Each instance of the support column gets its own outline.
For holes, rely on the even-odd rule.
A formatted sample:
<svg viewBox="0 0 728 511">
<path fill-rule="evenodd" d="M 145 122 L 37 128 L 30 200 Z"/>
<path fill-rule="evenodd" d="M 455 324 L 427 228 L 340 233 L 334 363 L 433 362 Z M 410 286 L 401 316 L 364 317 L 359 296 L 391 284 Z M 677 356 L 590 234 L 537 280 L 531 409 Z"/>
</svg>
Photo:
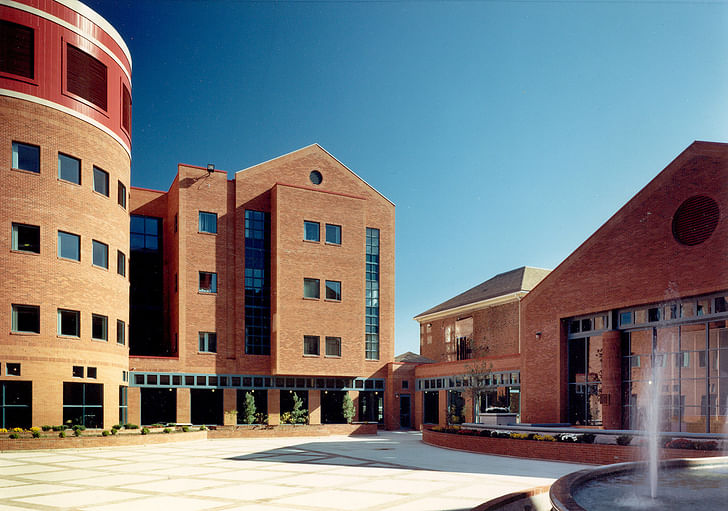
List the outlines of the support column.
<svg viewBox="0 0 728 511">
<path fill-rule="evenodd" d="M 129 387 L 127 393 L 127 419 L 129 423 L 139 425 L 141 422 L 141 387 Z"/>
<path fill-rule="evenodd" d="M 276 389 L 269 389 L 267 394 L 268 410 L 268 425 L 280 425 L 280 390 Z"/>
<path fill-rule="evenodd" d="M 309 424 L 314 425 L 321 425 L 321 390 L 309 390 L 308 393 L 309 422 Z"/>
<path fill-rule="evenodd" d="M 602 415 L 603 427 L 606 429 L 621 429 L 622 425 L 622 418 L 621 385 L 622 381 L 621 366 L 621 331 L 609 331 L 602 334 L 602 347 L 603 351 L 602 362 L 602 388 L 600 399 L 602 410 Z"/>
<path fill-rule="evenodd" d="M 448 390 L 438 390 L 438 425 L 444 427 L 448 426 L 448 409 L 447 411 L 448 403 Z"/>
<path fill-rule="evenodd" d="M 176 419 L 178 423 L 186 424 L 191 422 L 191 393 L 189 388 L 177 388 Z"/>
<path fill-rule="evenodd" d="M 225 388 L 223 391 L 223 420 L 225 426 L 237 425 L 237 389 Z"/>
<path fill-rule="evenodd" d="M 424 418 L 423 416 L 424 412 L 424 392 L 413 389 L 411 394 L 413 402 L 413 410 L 412 425 L 415 430 L 421 430 Z"/>
</svg>

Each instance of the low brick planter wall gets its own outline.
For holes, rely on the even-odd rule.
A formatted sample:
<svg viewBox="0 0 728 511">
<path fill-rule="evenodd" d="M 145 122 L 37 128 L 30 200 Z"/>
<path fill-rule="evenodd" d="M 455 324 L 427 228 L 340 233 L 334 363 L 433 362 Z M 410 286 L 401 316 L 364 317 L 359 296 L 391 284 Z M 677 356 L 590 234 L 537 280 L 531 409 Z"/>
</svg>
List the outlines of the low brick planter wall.
<svg viewBox="0 0 728 511">
<path fill-rule="evenodd" d="M 378 428 L 377 423 L 360 423 L 356 424 L 333 424 L 311 425 L 279 425 L 275 426 L 259 425 L 217 426 L 208 431 L 208 438 L 250 438 L 273 437 L 296 437 L 342 435 L 376 435 Z"/>
<path fill-rule="evenodd" d="M 0 438 L 0 452 L 22 450 L 57 449 L 90 448 L 147 445 L 202 440 L 208 438 L 207 431 L 181 432 L 175 432 L 167 434 L 161 433 L 152 433 L 142 436 L 138 429 L 135 433 L 127 433 L 104 437 L 100 436 L 84 436 L 74 437 L 71 432 L 66 438 L 59 438 L 57 432 L 48 432 L 46 436 L 41 438 L 23 437 L 16 439 Z"/>
<path fill-rule="evenodd" d="M 567 462 L 598 465 L 644 460 L 644 449 L 640 446 L 624 446 L 608 444 L 587 444 L 484 437 L 437 432 L 426 429 L 423 432 L 423 442 L 430 445 L 478 453 Z M 720 450 L 708 451 L 685 449 L 670 449 L 662 448 L 660 452 L 661 459 L 715 457 L 723 456 Z"/>
</svg>

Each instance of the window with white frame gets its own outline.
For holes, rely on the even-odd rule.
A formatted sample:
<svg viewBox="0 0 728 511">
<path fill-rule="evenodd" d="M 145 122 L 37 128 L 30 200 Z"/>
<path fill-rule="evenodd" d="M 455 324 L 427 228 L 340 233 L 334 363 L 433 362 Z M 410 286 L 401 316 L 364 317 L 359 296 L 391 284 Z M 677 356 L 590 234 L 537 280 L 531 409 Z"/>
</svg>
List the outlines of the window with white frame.
<svg viewBox="0 0 728 511">
<path fill-rule="evenodd" d="M 199 332 L 199 352 L 210 353 L 216 353 L 216 332 Z"/>
<path fill-rule="evenodd" d="M 217 234 L 217 214 L 215 213 L 199 211 L 199 232 L 204 233 Z"/>
</svg>

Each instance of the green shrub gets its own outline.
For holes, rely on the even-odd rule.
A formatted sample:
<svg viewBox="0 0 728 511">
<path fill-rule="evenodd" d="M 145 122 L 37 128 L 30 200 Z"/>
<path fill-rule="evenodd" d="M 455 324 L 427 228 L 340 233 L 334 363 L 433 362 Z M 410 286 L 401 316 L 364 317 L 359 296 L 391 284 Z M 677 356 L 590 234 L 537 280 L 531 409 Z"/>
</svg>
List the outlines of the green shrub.
<svg viewBox="0 0 728 511">
<path fill-rule="evenodd" d="M 112 426 L 113 431 L 114 430 L 118 430 L 122 428 L 123 426 L 120 424 L 116 424 Z"/>
<path fill-rule="evenodd" d="M 127 423 L 124 426 L 125 429 L 139 429 L 139 426 L 135 424 Z"/>
<path fill-rule="evenodd" d="M 254 395 L 250 392 L 246 392 L 243 406 L 242 415 L 242 419 L 243 423 L 248 424 L 252 424 L 256 422 L 256 416 L 257 412 L 255 404 Z"/>
<path fill-rule="evenodd" d="M 105 437 L 110 436 L 111 433 L 107 430 L 103 430 L 102 432 L 102 436 Z"/>
<path fill-rule="evenodd" d="M 163 424 L 159 423 L 155 423 L 150 426 L 150 427 L 154 428 L 158 428 L 163 427 Z"/>
<path fill-rule="evenodd" d="M 631 435 L 621 435 L 616 438 L 616 442 L 617 444 L 622 446 L 626 446 L 630 444 L 633 438 Z"/>
<path fill-rule="evenodd" d="M 581 443 L 593 444 L 595 442 L 596 436 L 595 434 L 589 433 L 585 433 L 580 435 L 579 439 Z"/>
<path fill-rule="evenodd" d="M 81 436 L 82 430 L 80 429 L 75 429 L 74 427 L 73 432 L 76 437 L 77 437 Z"/>
<path fill-rule="evenodd" d="M 32 437 L 35 438 L 40 438 L 41 436 L 40 431 L 33 431 L 32 433 Z"/>
<path fill-rule="evenodd" d="M 150 432 L 149 428 L 145 427 L 144 426 L 141 430 L 141 434 L 144 435 L 150 434 L 148 433 Z"/>
<path fill-rule="evenodd" d="M 46 432 L 51 430 L 52 428 L 52 426 L 48 425 L 44 425 L 41 427 L 42 431 Z"/>
<path fill-rule="evenodd" d="M 60 431 L 65 431 L 66 427 L 65 425 L 54 425 L 53 427 L 52 425 L 52 430 L 57 432 Z"/>
<path fill-rule="evenodd" d="M 199 427 L 199 431 L 206 431 L 209 429 L 204 425 L 203 425 Z"/>
<path fill-rule="evenodd" d="M 58 435 L 59 438 L 65 438 L 66 436 L 66 434 L 65 429 L 63 430 L 61 430 Z"/>
<path fill-rule="evenodd" d="M 344 394 L 342 406 L 342 414 L 347 423 L 351 423 L 353 418 L 355 415 L 355 410 L 353 402 L 348 392 Z"/>
<path fill-rule="evenodd" d="M 188 426 L 183 426 L 182 429 L 183 432 L 188 432 L 190 431 L 190 427 Z"/>
<path fill-rule="evenodd" d="M 75 425 L 71 428 L 75 431 L 83 431 L 87 428 L 85 426 L 76 424 L 78 425 Z"/>
<path fill-rule="evenodd" d="M 18 433 L 14 432 L 15 433 L 11 433 L 9 436 L 10 439 L 18 439 L 20 435 Z"/>
<path fill-rule="evenodd" d="M 164 428 L 163 433 L 168 434 L 172 432 L 172 429 L 168 427 L 166 428 Z"/>
<path fill-rule="evenodd" d="M 110 432 L 112 436 L 113 435 L 117 435 L 119 430 L 115 428 L 112 428 Z"/>
</svg>

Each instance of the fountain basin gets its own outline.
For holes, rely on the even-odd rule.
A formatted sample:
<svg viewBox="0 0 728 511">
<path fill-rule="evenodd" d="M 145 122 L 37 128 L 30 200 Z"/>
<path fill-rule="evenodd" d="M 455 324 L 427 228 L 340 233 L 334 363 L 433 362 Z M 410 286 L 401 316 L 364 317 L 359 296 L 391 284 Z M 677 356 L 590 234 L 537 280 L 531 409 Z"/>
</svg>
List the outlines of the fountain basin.
<svg viewBox="0 0 728 511">
<path fill-rule="evenodd" d="M 662 511 L 685 510 L 724 510 L 728 502 L 728 457 L 706 459 L 681 459 L 667 460 L 660 463 L 657 498 L 651 499 L 647 464 L 643 462 L 637 463 L 623 463 L 575 472 L 559 479 L 552 485 L 549 494 L 554 511 L 607 511 L 658 510 Z"/>
</svg>

